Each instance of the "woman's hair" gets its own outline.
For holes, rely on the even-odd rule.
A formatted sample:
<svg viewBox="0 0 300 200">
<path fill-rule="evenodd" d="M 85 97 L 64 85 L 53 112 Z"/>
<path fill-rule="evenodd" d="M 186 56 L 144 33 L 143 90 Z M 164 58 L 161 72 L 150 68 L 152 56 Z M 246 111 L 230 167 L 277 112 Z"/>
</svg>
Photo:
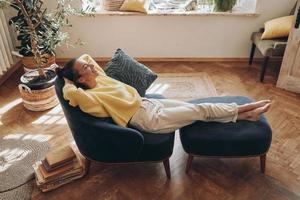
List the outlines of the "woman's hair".
<svg viewBox="0 0 300 200">
<path fill-rule="evenodd" d="M 78 87 L 82 87 L 80 88 L 86 89 L 86 86 L 83 84 L 77 82 L 77 81 L 80 76 L 74 69 L 75 61 L 76 63 L 77 58 L 74 58 L 70 60 L 62 67 L 59 67 L 55 69 L 55 71 L 58 77 L 63 78 L 65 78 L 69 80 L 74 82 L 74 84 Z"/>
<path fill-rule="evenodd" d="M 59 67 L 55 69 L 57 76 L 61 78 L 66 78 L 71 81 L 75 82 L 77 80 L 78 76 L 79 76 L 77 72 L 73 69 L 76 61 L 76 58 L 74 58 L 70 60 L 62 67 Z"/>
</svg>

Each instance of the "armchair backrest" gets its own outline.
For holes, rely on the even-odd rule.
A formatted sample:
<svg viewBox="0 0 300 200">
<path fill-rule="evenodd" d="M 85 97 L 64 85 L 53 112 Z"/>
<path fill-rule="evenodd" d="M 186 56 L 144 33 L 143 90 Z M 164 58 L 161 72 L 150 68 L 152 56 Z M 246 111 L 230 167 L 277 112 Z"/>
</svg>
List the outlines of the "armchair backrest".
<svg viewBox="0 0 300 200">
<path fill-rule="evenodd" d="M 67 119 L 69 125 L 72 130 L 73 125 L 74 124 L 70 122 L 74 122 L 78 120 L 83 121 L 88 120 L 92 120 L 97 119 L 98 121 L 100 120 L 107 123 L 111 123 L 114 124 L 114 122 L 111 117 L 103 118 L 97 118 L 90 115 L 81 111 L 79 107 L 74 107 L 69 105 L 68 101 L 67 101 L 63 98 L 63 94 L 62 89 L 64 85 L 64 80 L 61 78 L 57 77 L 55 84 L 56 93 L 63 110 L 64 113 Z"/>
</svg>

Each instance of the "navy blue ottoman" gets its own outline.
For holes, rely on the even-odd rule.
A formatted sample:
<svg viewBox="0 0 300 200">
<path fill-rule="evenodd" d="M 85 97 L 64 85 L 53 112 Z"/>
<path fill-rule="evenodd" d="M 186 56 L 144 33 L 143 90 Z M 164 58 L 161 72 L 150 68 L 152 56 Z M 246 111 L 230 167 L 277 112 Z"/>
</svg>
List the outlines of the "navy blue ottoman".
<svg viewBox="0 0 300 200">
<path fill-rule="evenodd" d="M 221 157 L 249 157 L 260 156 L 261 172 L 265 173 L 265 167 L 266 155 L 270 146 L 272 138 L 272 131 L 265 117 L 261 116 L 258 122 L 242 121 L 235 123 L 202 122 L 198 121 L 180 129 L 180 138 L 185 152 L 189 154 L 188 161 L 186 167 L 186 174 L 189 170 L 194 156 Z M 230 103 L 235 102 L 238 104 L 243 104 L 251 102 L 253 101 L 247 97 L 237 96 L 225 96 L 223 97 L 215 97 L 193 100 L 189 102 L 194 103 Z"/>
</svg>

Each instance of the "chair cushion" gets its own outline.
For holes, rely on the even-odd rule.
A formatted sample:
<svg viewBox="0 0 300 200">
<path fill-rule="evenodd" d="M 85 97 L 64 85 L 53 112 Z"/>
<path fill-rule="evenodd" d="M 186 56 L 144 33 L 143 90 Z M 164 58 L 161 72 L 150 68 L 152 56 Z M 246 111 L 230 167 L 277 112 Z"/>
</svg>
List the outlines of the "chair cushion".
<svg viewBox="0 0 300 200">
<path fill-rule="evenodd" d="M 261 116 L 259 120 L 255 122 L 245 121 L 239 121 L 236 123 L 232 123 L 204 122 L 198 121 L 179 130 L 182 144 L 185 151 L 194 155 L 213 156 L 250 156 L 259 155 L 267 152 L 271 144 L 272 132 L 267 120 L 264 116 Z M 235 102 L 238 104 L 243 104 L 251 102 L 252 100 L 246 97 L 236 96 L 225 96 L 223 97 L 216 97 L 194 100 L 190 103 L 202 103 L 206 102 L 215 103 L 230 103 Z"/>
<path fill-rule="evenodd" d="M 172 155 L 174 143 L 174 133 L 166 134 L 149 133 L 145 132 L 141 132 L 144 138 L 144 145 L 141 153 L 138 159 L 140 161 L 146 161 L 161 160 L 169 157 Z M 147 94 L 145 95 L 147 98 L 164 99 L 163 95 L 158 94 Z"/>
<path fill-rule="evenodd" d="M 262 35 L 262 33 L 260 32 L 253 32 L 251 38 L 252 42 L 254 43 L 259 50 L 263 56 L 275 56 L 282 57 L 284 54 L 287 38 L 276 39 L 264 40 L 261 39 Z M 284 43 L 285 45 L 279 45 L 277 44 L 282 44 Z"/>
</svg>

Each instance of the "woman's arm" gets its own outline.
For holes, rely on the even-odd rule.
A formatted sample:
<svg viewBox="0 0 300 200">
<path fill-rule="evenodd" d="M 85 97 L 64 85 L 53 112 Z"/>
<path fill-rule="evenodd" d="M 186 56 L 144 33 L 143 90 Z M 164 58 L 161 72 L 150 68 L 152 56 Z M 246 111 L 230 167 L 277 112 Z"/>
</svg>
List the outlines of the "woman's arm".
<svg viewBox="0 0 300 200">
<path fill-rule="evenodd" d="M 69 104 L 74 107 L 79 106 L 80 109 L 84 112 L 97 117 L 109 117 L 109 114 L 105 109 L 99 100 L 98 100 L 91 94 L 80 88 L 78 88 L 70 81 L 66 81 L 65 85 L 63 88 L 63 96 L 65 100 L 69 101 Z"/>
<path fill-rule="evenodd" d="M 79 60 L 83 60 L 90 64 L 94 65 L 95 68 L 100 74 L 105 75 L 106 75 L 104 71 L 91 56 L 87 54 L 84 54 L 80 56 L 79 59 Z"/>
</svg>

